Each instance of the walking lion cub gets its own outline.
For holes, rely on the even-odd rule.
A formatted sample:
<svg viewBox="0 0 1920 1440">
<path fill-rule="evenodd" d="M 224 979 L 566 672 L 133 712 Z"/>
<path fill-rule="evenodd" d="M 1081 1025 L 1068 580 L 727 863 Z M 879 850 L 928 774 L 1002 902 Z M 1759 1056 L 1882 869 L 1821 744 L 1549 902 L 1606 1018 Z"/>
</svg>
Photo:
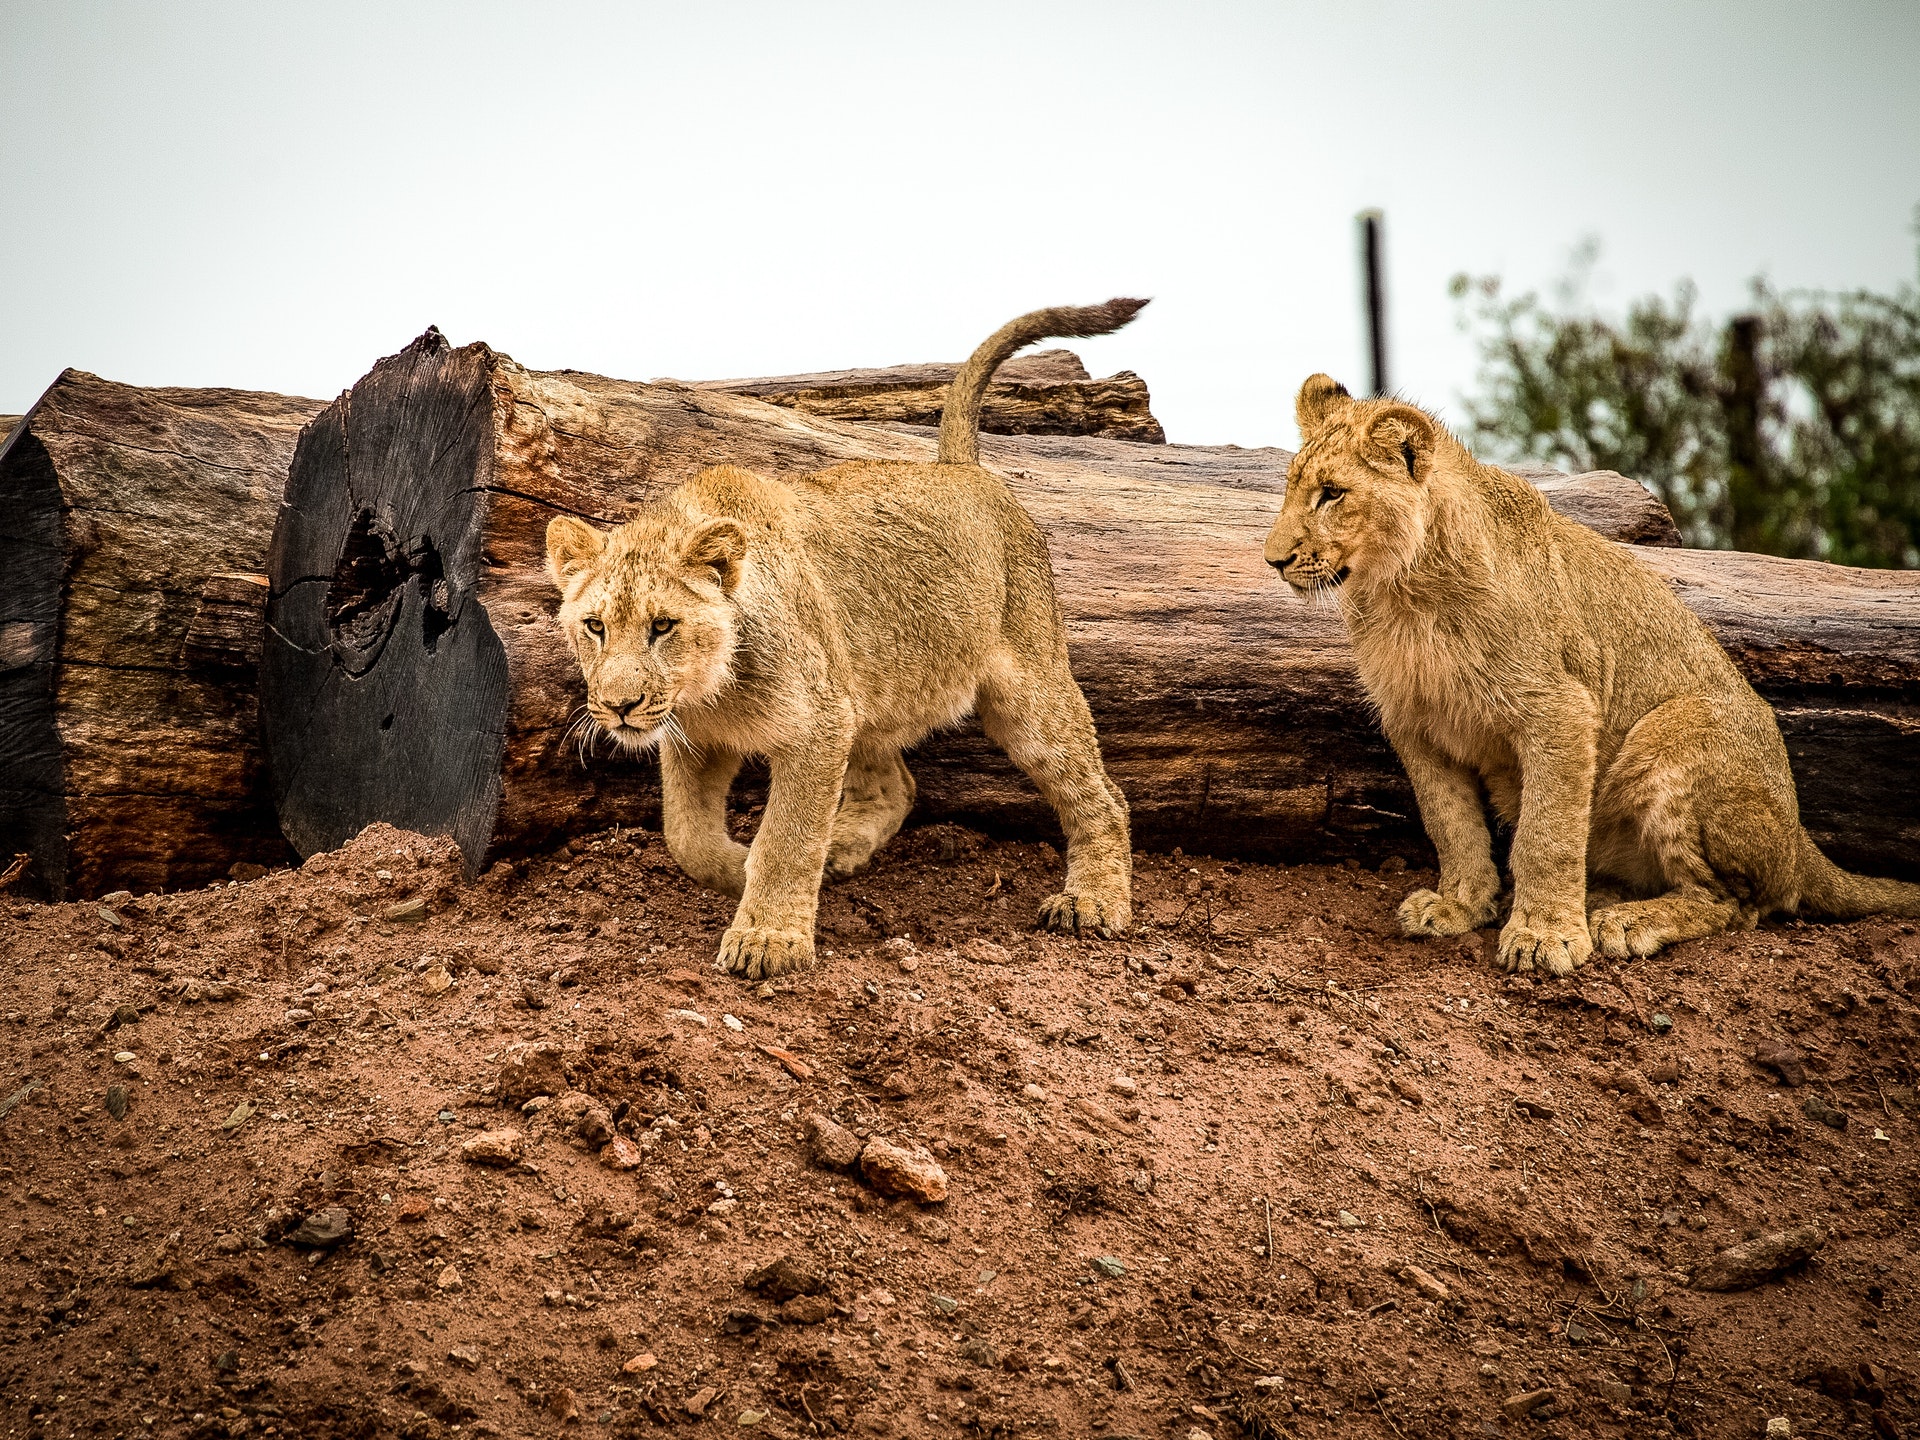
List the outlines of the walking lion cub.
<svg viewBox="0 0 1920 1440">
<path fill-rule="evenodd" d="M 1010 322 L 977 348 L 951 384 L 935 463 L 853 462 L 785 482 L 724 466 L 704 471 L 608 534 L 566 515 L 551 520 L 546 537 L 550 573 L 564 595 L 558 616 L 585 676 L 591 720 L 627 751 L 660 745 L 665 839 L 680 866 L 697 881 L 741 900 L 719 950 L 724 968 L 755 980 L 811 964 L 821 877 L 854 873 L 898 830 L 916 795 L 901 749 L 977 710 L 986 732 L 1034 781 L 1058 814 L 1068 841 L 1066 886 L 1042 904 L 1039 922 L 1049 929 L 1114 938 L 1130 928 L 1131 855 L 1126 800 L 1105 774 L 1089 709 L 1072 676 L 1045 540 L 1003 481 L 979 466 L 976 428 L 991 374 L 1014 351 L 1041 338 L 1108 334 L 1127 324 L 1146 301 L 1117 299 L 1096 307 L 1043 309 Z M 763 819 L 750 848 L 726 831 L 726 793 L 746 754 L 769 759 L 772 783 Z"/>
<path fill-rule="evenodd" d="M 1597 947 L 1611 957 L 1640 956 L 1784 911 L 1847 919 L 1877 912 L 1920 917 L 1920 886 L 1847 874 L 1826 859 L 1801 828 L 1787 754 L 1774 717 L 1706 629 L 1631 552 L 1552 512 L 1533 486 L 1476 460 L 1431 416 L 1394 400 L 1357 401 L 1325 374 L 1304 382 L 1296 406 L 1302 440 L 1264 556 L 1298 594 L 1336 593 L 1364 682 L 1411 780 L 1440 864 L 1439 889 L 1411 893 L 1398 910 L 1408 936 L 1458 935 L 1494 920 L 1500 891 L 1481 794 L 1511 826 L 1512 911 L 1498 941 L 1504 969 L 1567 975 Z M 1588 889 L 1589 873 L 1621 886 L 1622 897 Z"/>
</svg>

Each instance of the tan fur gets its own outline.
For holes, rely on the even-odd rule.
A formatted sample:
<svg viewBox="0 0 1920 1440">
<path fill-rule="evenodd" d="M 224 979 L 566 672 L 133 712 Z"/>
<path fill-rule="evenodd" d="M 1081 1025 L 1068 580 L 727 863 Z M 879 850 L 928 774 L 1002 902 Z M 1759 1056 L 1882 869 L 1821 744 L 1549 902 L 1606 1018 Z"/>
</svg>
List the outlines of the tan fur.
<svg viewBox="0 0 1920 1440">
<path fill-rule="evenodd" d="M 1538 492 L 1518 477 L 1479 463 L 1431 416 L 1394 400 L 1357 401 L 1324 375 L 1303 384 L 1296 407 L 1303 440 L 1264 553 L 1298 594 L 1336 593 L 1366 686 L 1412 782 L 1442 866 L 1438 890 L 1414 891 L 1398 911 L 1407 935 L 1454 935 L 1491 923 L 1501 898 L 1482 797 L 1512 826 L 1513 909 L 1498 942 L 1502 967 L 1567 975 L 1593 950 L 1621 958 L 1801 909 L 1839 919 L 1878 911 L 1920 916 L 1920 886 L 1848 875 L 1825 858 L 1801 829 L 1787 754 L 1774 717 L 1704 627 L 1631 552 L 1552 512 Z M 1610 880 L 1627 898 L 1589 905 L 1588 875 Z"/>
<path fill-rule="evenodd" d="M 755 979 L 811 963 L 822 873 L 852 874 L 900 827 L 916 792 L 901 749 L 977 710 L 988 734 L 1031 776 L 1058 814 L 1069 841 L 1066 887 L 1040 907 L 1046 928 L 1113 938 L 1130 927 L 1130 847 L 1125 799 L 1104 772 L 1088 707 L 1072 676 L 1044 539 L 1003 482 L 976 464 L 855 462 L 786 483 L 725 466 L 706 470 L 608 535 L 567 516 L 548 526 L 549 567 L 563 594 L 559 620 L 583 667 L 591 719 L 620 745 L 637 751 L 661 742 L 664 826 L 669 849 L 690 876 L 741 901 L 719 953 L 728 969 Z M 725 825 L 725 794 L 745 755 L 768 758 L 772 784 L 764 818 L 750 848 L 731 840 Z M 1061 321 L 1116 328 L 1133 314 L 1110 305 L 1085 312 L 1040 311 L 1001 330 L 974 359 L 1064 332 Z M 974 417 L 993 366 L 969 362 L 949 404 Z"/>
</svg>

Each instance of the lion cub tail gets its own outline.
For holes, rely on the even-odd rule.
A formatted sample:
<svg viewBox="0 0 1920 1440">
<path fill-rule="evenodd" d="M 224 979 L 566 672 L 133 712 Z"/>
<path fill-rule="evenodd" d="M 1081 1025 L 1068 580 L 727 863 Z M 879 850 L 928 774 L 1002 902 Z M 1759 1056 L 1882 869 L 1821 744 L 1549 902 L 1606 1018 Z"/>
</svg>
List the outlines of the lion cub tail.
<svg viewBox="0 0 1920 1440">
<path fill-rule="evenodd" d="M 1862 876 L 1843 870 L 1826 857 L 1803 831 L 1800 866 L 1800 893 L 1802 909 L 1832 920 L 1852 920 L 1874 915 L 1920 918 L 1920 885 L 1897 880 Z"/>
<path fill-rule="evenodd" d="M 938 460 L 941 464 L 973 464 L 978 462 L 978 427 L 985 391 L 995 370 L 1016 351 L 1041 339 L 1103 336 L 1126 326 L 1149 301 L 1145 299 L 1116 298 L 1099 305 L 1082 307 L 1051 307 L 1026 314 L 1005 324 L 975 350 L 951 383 L 940 426 Z"/>
</svg>

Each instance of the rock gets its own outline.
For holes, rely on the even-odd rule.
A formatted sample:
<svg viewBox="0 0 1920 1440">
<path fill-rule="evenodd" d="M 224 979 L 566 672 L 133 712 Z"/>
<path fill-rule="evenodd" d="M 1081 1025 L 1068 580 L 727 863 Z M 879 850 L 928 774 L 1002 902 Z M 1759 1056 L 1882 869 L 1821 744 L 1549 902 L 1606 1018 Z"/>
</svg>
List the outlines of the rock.
<svg viewBox="0 0 1920 1440">
<path fill-rule="evenodd" d="M 1394 1073 L 1389 1079 L 1389 1085 L 1393 1092 L 1406 1102 L 1416 1107 L 1424 1104 L 1424 1093 L 1411 1079 Z"/>
<path fill-rule="evenodd" d="M 381 918 L 386 921 L 397 923 L 413 923 L 423 921 L 427 915 L 427 905 L 424 897 L 416 896 L 390 904 L 382 911 Z"/>
<path fill-rule="evenodd" d="M 130 1095 L 128 1087 L 121 1085 L 114 1085 L 107 1088 L 104 1099 L 105 1108 L 115 1121 L 123 1120 L 128 1112 Z"/>
<path fill-rule="evenodd" d="M 803 1081 L 811 1078 L 813 1069 L 796 1055 L 783 1047 L 759 1043 L 756 1047 L 759 1051 L 780 1063 L 795 1079 Z"/>
<path fill-rule="evenodd" d="M 1536 1410 L 1554 1402 L 1556 1395 L 1552 1389 L 1541 1389 L 1512 1395 L 1500 1403 L 1500 1410 L 1510 1419 L 1517 1420 L 1524 1419 Z"/>
<path fill-rule="evenodd" d="M 739 1427 L 748 1428 L 756 1427 L 766 1419 L 766 1412 L 756 1409 L 749 1408 L 741 1411 L 736 1419 L 736 1423 Z"/>
<path fill-rule="evenodd" d="M 179 1232 L 174 1232 L 147 1254 L 132 1261 L 126 1273 L 126 1283 L 133 1288 L 155 1288 L 172 1282 L 179 1259 L 181 1238 Z"/>
<path fill-rule="evenodd" d="M 1450 1298 L 1450 1289 L 1446 1284 L 1421 1267 L 1411 1264 L 1400 1266 L 1400 1276 L 1423 1295 L 1435 1301 L 1445 1301 Z"/>
<path fill-rule="evenodd" d="M 915 1217 L 912 1223 L 914 1233 L 934 1244 L 946 1244 L 950 1242 L 952 1234 L 951 1224 L 938 1215 L 921 1215 Z"/>
<path fill-rule="evenodd" d="M 463 1142 L 459 1151 L 460 1158 L 469 1163 L 501 1167 L 513 1165 L 522 1158 L 523 1146 L 521 1132 L 511 1128 L 500 1128 L 483 1132 Z"/>
<path fill-rule="evenodd" d="M 1119 1259 L 1109 1256 L 1101 1256 L 1093 1259 L 1092 1264 L 1094 1269 L 1104 1277 L 1113 1279 L 1124 1278 L 1127 1273 L 1127 1266 Z"/>
<path fill-rule="evenodd" d="M 939 1203 L 948 1197 L 948 1180 L 942 1168 L 928 1154 L 902 1149 L 876 1137 L 869 1141 L 859 1155 L 860 1170 L 867 1182 L 877 1191 L 926 1203 Z"/>
<path fill-rule="evenodd" d="M 289 1024 L 298 1025 L 310 1024 L 314 1017 L 313 1012 L 305 1007 L 294 1007 L 287 1010 L 284 1017 Z"/>
<path fill-rule="evenodd" d="M 439 1274 L 436 1281 L 437 1287 L 444 1292 L 458 1291 L 463 1287 L 463 1279 L 460 1272 L 456 1266 L 449 1264 Z"/>
<path fill-rule="evenodd" d="M 642 1373 L 657 1367 L 658 1361 L 652 1352 L 640 1352 L 629 1359 L 621 1366 L 623 1373 L 632 1374 Z"/>
<path fill-rule="evenodd" d="M 1256 1391 L 1264 1395 L 1275 1395 L 1284 1393 L 1288 1384 L 1285 1375 L 1258 1376 L 1253 1382 L 1253 1386 Z"/>
<path fill-rule="evenodd" d="M 959 949 L 959 955 L 976 963 L 994 965 L 1005 965 L 1012 962 L 1013 957 L 1006 947 L 980 937 L 975 937 L 965 942 Z"/>
<path fill-rule="evenodd" d="M 696 1419 L 702 1418 L 707 1408 L 719 1395 L 718 1388 L 707 1386 L 702 1388 L 684 1402 L 683 1408 L 688 1415 Z"/>
<path fill-rule="evenodd" d="M 1845 1113 L 1834 1108 L 1818 1094 L 1810 1093 L 1805 1099 L 1802 1106 L 1803 1112 L 1808 1118 L 1842 1132 L 1848 1128 L 1849 1118 Z"/>
<path fill-rule="evenodd" d="M 1550 1120 L 1556 1117 L 1558 1111 L 1552 1106 L 1539 1100 L 1527 1098 L 1519 1098 L 1514 1101 L 1515 1108 L 1528 1118 Z"/>
<path fill-rule="evenodd" d="M 1577 1347 L 1591 1344 L 1591 1334 L 1583 1326 L 1572 1320 L 1568 1320 L 1564 1328 L 1564 1335 L 1569 1344 Z"/>
<path fill-rule="evenodd" d="M 615 1133 L 600 1156 L 603 1162 L 618 1171 L 632 1171 L 641 1165 L 643 1157 L 639 1147 L 624 1136 Z"/>
<path fill-rule="evenodd" d="M 469 1347 L 455 1347 L 448 1352 L 449 1361 L 470 1370 L 477 1369 L 481 1360 L 476 1350 Z"/>
<path fill-rule="evenodd" d="M 443 965 L 436 964 L 425 971 L 421 976 L 420 985 L 422 992 L 429 996 L 438 996 L 444 994 L 451 988 L 453 981 L 451 974 Z"/>
<path fill-rule="evenodd" d="M 1023 1086 L 1022 1094 L 1026 1099 L 1036 1102 L 1044 1102 L 1046 1098 L 1046 1090 L 1036 1083 L 1029 1082 Z"/>
<path fill-rule="evenodd" d="M 522 984 L 515 1002 L 521 1008 L 538 1011 L 550 1008 L 553 999 L 547 987 L 535 980 L 527 980 Z"/>
<path fill-rule="evenodd" d="M 496 1094 L 505 1101 L 519 1103 L 539 1095 L 557 1096 L 568 1089 L 561 1050 L 557 1046 L 546 1043 L 511 1046 L 496 1075 Z"/>
<path fill-rule="evenodd" d="M 1363 1094 L 1355 1102 L 1355 1106 L 1363 1115 L 1376 1116 L 1385 1113 L 1387 1106 L 1381 1098 L 1373 1094 Z"/>
<path fill-rule="evenodd" d="M 1782 1083 L 1790 1087 L 1797 1087 L 1805 1083 L 1804 1053 L 1793 1046 L 1772 1042 L 1763 1042 L 1756 1050 L 1753 1059 L 1756 1063 L 1775 1072 L 1779 1077 Z"/>
<path fill-rule="evenodd" d="M 1631 1403 L 1633 1394 L 1631 1385 L 1612 1379 L 1602 1379 L 1597 1386 L 1597 1392 L 1604 1401 L 1616 1405 L 1626 1405 Z"/>
<path fill-rule="evenodd" d="M 764 1317 L 753 1311 L 737 1309 L 728 1312 L 723 1318 L 720 1328 L 723 1334 L 734 1336 L 742 1336 L 754 1334 L 767 1323 Z"/>
<path fill-rule="evenodd" d="M 224 1374 L 233 1374 L 239 1370 L 239 1358 L 237 1352 L 233 1350 L 226 1350 L 217 1355 L 213 1361 L 213 1367 L 216 1372 Z"/>
<path fill-rule="evenodd" d="M 1337 1212 L 1337 1222 L 1343 1229 L 1358 1229 L 1365 1228 L 1365 1222 L 1350 1212 L 1343 1209 Z"/>
<path fill-rule="evenodd" d="M 576 1393 L 570 1388 L 563 1387 L 552 1392 L 547 1401 L 547 1409 L 562 1423 L 580 1423 L 581 1414 Z"/>
<path fill-rule="evenodd" d="M 1754 1288 L 1786 1270 L 1805 1261 L 1826 1243 L 1826 1234 L 1813 1225 L 1771 1233 L 1721 1251 L 1696 1270 L 1689 1283 L 1692 1289 L 1704 1291 L 1730 1291 Z"/>
<path fill-rule="evenodd" d="M 1677 1084 L 1681 1077 L 1681 1069 L 1678 1061 L 1671 1059 L 1664 1059 L 1648 1065 L 1645 1072 L 1647 1080 L 1655 1084 Z"/>
<path fill-rule="evenodd" d="M 955 1298 L 936 1293 L 930 1296 L 930 1300 L 935 1309 L 942 1315 L 951 1315 L 957 1312 L 960 1307 L 960 1302 Z"/>
<path fill-rule="evenodd" d="M 903 1071 L 896 1070 L 885 1076 L 882 1082 L 882 1088 L 889 1097 L 895 1099 L 907 1099 L 914 1095 L 915 1089 L 909 1076 Z"/>
<path fill-rule="evenodd" d="M 416 1223 L 425 1219 L 432 1212 L 432 1203 L 428 1196 L 415 1194 L 404 1197 L 396 1207 L 395 1220 L 402 1223 Z"/>
<path fill-rule="evenodd" d="M 824 1275 L 787 1255 L 783 1255 L 750 1273 L 744 1282 L 745 1288 L 777 1302 L 782 1302 L 798 1296 L 817 1295 L 827 1288 Z"/>
<path fill-rule="evenodd" d="M 1670 1016 L 1661 1012 L 1657 1012 L 1651 1015 L 1649 1022 L 1650 1027 L 1655 1033 L 1664 1035 L 1673 1029 L 1674 1022 Z"/>
<path fill-rule="evenodd" d="M 1764 1433 L 1767 1440 L 1791 1440 L 1793 1429 L 1790 1418 L 1785 1416 L 1777 1416 L 1767 1419 Z"/>
<path fill-rule="evenodd" d="M 132 1005 L 121 1004 L 114 1009 L 104 1028 L 108 1031 L 115 1030 L 127 1025 L 138 1023 L 141 1018 L 139 1010 Z"/>
<path fill-rule="evenodd" d="M 833 1317 L 835 1307 L 830 1297 L 820 1294 L 797 1295 L 781 1305 L 780 1316 L 785 1323 L 811 1325 L 823 1323 Z"/>
<path fill-rule="evenodd" d="M 815 1164 L 823 1168 L 839 1170 L 851 1170 L 861 1161 L 862 1143 L 854 1134 L 817 1111 L 808 1113 L 805 1123 L 806 1142 L 810 1157 Z"/>
<path fill-rule="evenodd" d="M 1108 1090 L 1130 1099 L 1137 1096 L 1139 1088 L 1137 1082 L 1123 1074 L 1114 1076 L 1108 1083 Z"/>
<path fill-rule="evenodd" d="M 333 1206 L 309 1214 L 286 1238 L 289 1244 L 324 1249 L 329 1249 L 351 1238 L 354 1226 L 350 1214 L 344 1207 Z"/>
<path fill-rule="evenodd" d="M 998 1369 L 1002 1363 L 1000 1352 L 985 1336 L 970 1336 L 957 1347 L 957 1353 L 960 1358 L 987 1369 Z"/>
<path fill-rule="evenodd" d="M 589 1145 L 596 1148 L 607 1143 L 614 1133 L 611 1115 L 604 1105 L 592 1096 L 580 1091 L 569 1091 L 556 1098 L 552 1107 L 555 1118 L 559 1123 L 570 1127 L 575 1135 Z"/>
</svg>

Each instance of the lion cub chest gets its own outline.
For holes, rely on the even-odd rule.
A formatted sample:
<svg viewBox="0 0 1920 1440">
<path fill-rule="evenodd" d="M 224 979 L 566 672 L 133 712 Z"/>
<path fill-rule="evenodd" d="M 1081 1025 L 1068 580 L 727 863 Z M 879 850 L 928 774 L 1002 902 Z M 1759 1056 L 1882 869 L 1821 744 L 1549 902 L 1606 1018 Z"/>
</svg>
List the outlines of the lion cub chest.
<svg viewBox="0 0 1920 1440">
<path fill-rule="evenodd" d="M 1501 703 L 1499 678 L 1482 655 L 1433 624 L 1411 619 L 1355 627 L 1353 637 L 1360 676 L 1377 708 L 1390 741 L 1418 741 L 1456 763 L 1490 777 L 1517 769 L 1517 755 L 1508 708 Z"/>
</svg>

